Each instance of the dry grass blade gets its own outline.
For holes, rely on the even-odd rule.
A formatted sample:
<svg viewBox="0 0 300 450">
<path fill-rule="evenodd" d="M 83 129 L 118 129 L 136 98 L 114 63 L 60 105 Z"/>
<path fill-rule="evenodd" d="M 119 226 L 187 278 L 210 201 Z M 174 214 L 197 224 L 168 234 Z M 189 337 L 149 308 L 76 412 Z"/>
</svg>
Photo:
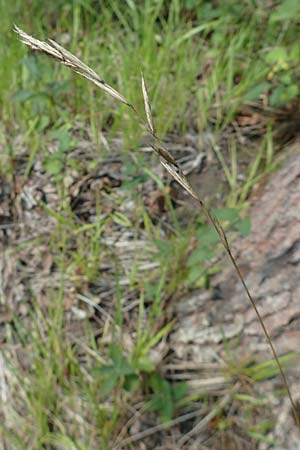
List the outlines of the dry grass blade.
<svg viewBox="0 0 300 450">
<path fill-rule="evenodd" d="M 204 429 L 208 426 L 209 422 L 217 416 L 220 412 L 232 399 L 234 395 L 240 388 L 240 384 L 238 382 L 231 390 L 228 394 L 226 394 L 218 404 L 202 419 L 196 424 L 194 428 L 193 428 L 182 437 L 178 442 L 179 448 L 183 448 L 184 445 L 192 436 L 197 435 Z"/>
<path fill-rule="evenodd" d="M 138 433 L 128 438 L 117 441 L 113 447 L 115 450 L 120 449 L 133 443 L 146 438 L 156 433 L 165 429 L 168 429 L 176 425 L 180 424 L 184 422 L 192 419 L 203 414 L 203 410 L 201 409 L 183 415 L 171 420 L 171 421 L 154 426 Z"/>
<path fill-rule="evenodd" d="M 286 389 L 294 414 L 296 424 L 300 429 L 300 417 L 295 403 L 292 396 L 282 367 L 268 331 L 258 310 L 254 299 L 250 293 L 239 267 L 232 253 L 223 227 L 210 211 L 203 201 L 194 191 L 183 174 L 178 164 L 171 154 L 162 144 L 154 132 L 150 104 L 143 75 L 142 77 L 142 88 L 149 132 L 151 136 L 156 142 L 152 146 L 156 153 L 161 157 L 160 162 L 177 182 L 197 201 L 204 212 L 208 220 L 215 229 L 226 252 L 231 261 L 239 279 L 255 312 L 271 350 L 281 375 L 282 381 Z M 36 39 L 28 35 L 15 25 L 14 30 L 21 38 L 21 42 L 35 50 L 41 51 L 54 58 L 94 84 L 101 89 L 105 91 L 118 100 L 130 107 L 136 114 L 137 121 L 139 116 L 134 106 L 127 101 L 122 95 L 102 80 L 96 73 L 77 58 L 58 44 L 51 40 L 47 43 Z"/>
<path fill-rule="evenodd" d="M 145 110 L 147 119 L 147 122 L 150 130 L 153 135 L 155 135 L 155 131 L 154 128 L 152 115 L 151 108 L 149 100 L 148 94 L 144 77 L 142 72 L 141 77 L 142 75 L 142 90 L 144 101 Z"/>
<path fill-rule="evenodd" d="M 71 68 L 75 72 L 88 80 L 98 87 L 106 92 L 121 102 L 125 104 L 134 110 L 134 108 L 127 99 L 100 78 L 98 74 L 81 61 L 75 56 L 51 39 L 47 42 L 41 41 L 29 35 L 15 25 L 14 30 L 21 38 L 21 42 L 28 46 L 34 50 L 47 54 L 49 56 L 54 58 L 64 65 Z"/>
</svg>

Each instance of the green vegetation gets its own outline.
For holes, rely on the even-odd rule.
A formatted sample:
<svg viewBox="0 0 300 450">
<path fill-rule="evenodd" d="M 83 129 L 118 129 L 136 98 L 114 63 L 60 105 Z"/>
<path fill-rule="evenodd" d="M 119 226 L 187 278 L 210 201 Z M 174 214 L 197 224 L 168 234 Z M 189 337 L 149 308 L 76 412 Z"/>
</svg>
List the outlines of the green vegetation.
<svg viewBox="0 0 300 450">
<path fill-rule="evenodd" d="M 157 174 L 157 161 L 138 148 L 145 147 L 143 130 L 127 109 L 77 76 L 46 58 L 26 51 L 12 31 L 14 22 L 33 37 L 52 38 L 90 65 L 104 80 L 120 92 L 142 112 L 143 100 L 140 87 L 140 71 L 146 75 L 152 111 L 160 138 L 183 135 L 196 128 L 198 150 L 212 152 L 223 172 L 221 198 L 213 211 L 233 240 L 237 235 L 248 236 L 252 224 L 244 212 L 253 185 L 274 167 L 276 150 L 272 114 L 290 102 L 298 102 L 300 51 L 296 18 L 300 8 L 297 1 L 284 0 L 266 8 L 261 2 L 235 0 L 214 3 L 200 0 L 57 1 L 51 4 L 35 0 L 29 3 L 17 0 L 14 3 L 1 2 L 0 26 L 1 31 L 0 63 L 1 162 L 0 175 L 5 183 L 15 190 L 15 200 L 18 196 L 18 186 L 41 184 L 40 190 L 45 192 L 38 198 L 22 198 L 21 203 L 32 202 L 37 212 L 27 236 L 11 236 L 9 255 L 18 268 L 23 264 L 31 274 L 38 269 L 38 278 L 47 276 L 49 281 L 40 289 L 32 284 L 22 293 L 26 311 L 22 312 L 17 304 L 12 319 L 5 324 L 5 340 L 7 344 L 2 357 L 10 377 L 8 402 L 11 394 L 17 401 L 7 409 L 0 430 L 10 448 L 122 449 L 122 438 L 134 449 L 134 427 L 146 415 L 158 431 L 168 430 L 179 417 L 193 413 L 200 401 L 206 412 L 212 408 L 214 397 L 209 392 L 190 393 L 188 381 L 172 383 L 162 365 L 168 353 L 167 339 L 175 323 L 168 313 L 168 302 L 174 295 L 196 287 L 209 287 L 210 278 L 221 266 L 214 263 L 220 252 L 217 233 L 206 222 L 202 214 L 192 215 L 187 226 L 179 218 L 169 186 L 166 188 Z M 242 379 L 240 392 L 232 394 L 242 412 L 243 424 L 250 438 L 266 441 L 271 421 L 247 424 L 250 416 L 268 401 L 258 400 L 251 385 L 278 375 L 273 361 L 246 366 L 235 361 L 232 368 L 229 362 L 225 377 L 229 383 Z M 242 141 L 243 128 L 233 133 L 240 116 L 257 125 L 252 109 L 253 105 L 259 112 L 258 136 Z M 216 431 L 230 427 L 230 419 L 222 412 L 214 414 L 218 416 Z M 146 183 L 159 193 L 159 201 L 150 201 Z M 15 345 L 26 357 L 20 362 L 14 350 Z M 21 222 L 18 206 L 10 205 Z M 31 209 L 21 204 L 20 208 L 31 214 Z M 246 378 L 246 394 L 241 387 Z M 31 271 L 30 261 L 37 260 Z"/>
</svg>

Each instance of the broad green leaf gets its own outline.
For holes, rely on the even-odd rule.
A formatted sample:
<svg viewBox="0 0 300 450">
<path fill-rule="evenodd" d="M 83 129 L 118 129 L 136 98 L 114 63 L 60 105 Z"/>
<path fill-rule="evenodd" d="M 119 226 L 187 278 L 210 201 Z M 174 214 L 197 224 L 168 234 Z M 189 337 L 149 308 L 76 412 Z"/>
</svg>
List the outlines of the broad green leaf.
<svg viewBox="0 0 300 450">
<path fill-rule="evenodd" d="M 124 385 L 124 389 L 130 392 L 132 392 L 136 390 L 139 386 L 140 384 L 140 380 L 139 376 L 135 374 L 130 374 L 132 375 L 126 375 L 125 378 Z"/>
<path fill-rule="evenodd" d="M 120 376 L 128 375 L 130 374 L 134 374 L 135 372 L 134 368 L 129 364 L 128 360 L 124 356 L 121 349 L 117 346 L 112 346 L 110 351 L 110 355 L 113 362 L 112 366 L 114 369 L 116 374 Z"/>
<path fill-rule="evenodd" d="M 300 9 L 300 4 L 299 0 L 284 0 L 286 1 L 281 1 L 270 17 L 270 22 L 283 21 L 293 20 L 297 20 L 299 19 Z"/>
<path fill-rule="evenodd" d="M 292 85 L 290 86 L 280 86 L 276 88 L 275 88 L 270 97 L 270 105 L 273 106 L 279 106 L 283 105 L 287 103 L 297 96 L 299 89 L 297 85 Z"/>
<path fill-rule="evenodd" d="M 296 63 L 298 63 L 300 59 L 300 52 L 299 43 L 297 42 L 295 42 L 291 49 L 289 53 L 290 60 Z"/>
<path fill-rule="evenodd" d="M 202 244 L 205 245 L 215 244 L 219 242 L 219 238 L 218 234 L 215 229 L 212 226 L 204 224 L 206 225 L 200 225 L 197 230 L 197 237 Z"/>
<path fill-rule="evenodd" d="M 157 410 L 159 414 L 162 421 L 168 421 L 172 418 L 174 410 L 174 402 L 172 396 L 172 391 L 170 383 L 159 375 L 156 373 L 151 376 L 150 381 L 150 385 L 154 393 L 153 398 L 149 405 L 152 411 Z"/>
<path fill-rule="evenodd" d="M 162 403 L 162 407 L 159 412 L 162 422 L 167 422 L 171 420 L 173 416 L 174 412 L 174 404 L 171 395 L 164 395 Z"/>
<path fill-rule="evenodd" d="M 295 84 L 291 85 L 286 88 L 286 96 L 287 100 L 285 101 L 289 101 L 296 97 L 299 93 L 299 86 Z"/>
<path fill-rule="evenodd" d="M 106 396 L 119 384 L 119 380 L 118 376 L 112 374 L 111 376 L 103 378 L 100 390 L 101 395 Z"/>
<path fill-rule="evenodd" d="M 43 116 L 40 116 L 38 123 L 38 127 L 40 131 L 42 131 L 49 125 L 50 121 L 50 117 L 45 115 L 41 115 Z"/>
<path fill-rule="evenodd" d="M 200 266 L 200 269 L 198 265 L 193 265 L 188 271 L 187 275 L 184 281 L 185 286 L 188 286 L 196 284 L 199 288 L 200 286 L 205 287 L 207 283 L 207 275 L 202 273 L 204 272 Z"/>
<path fill-rule="evenodd" d="M 110 352 L 109 350 L 110 357 L 115 365 L 121 364 L 120 363 L 123 357 L 123 355 L 122 351 L 120 347 L 114 344 L 113 343 L 110 347 Z"/>
<path fill-rule="evenodd" d="M 17 102 L 24 102 L 33 98 L 37 96 L 38 94 L 31 89 L 21 89 L 17 91 L 17 93 L 13 96 L 13 100 Z"/>
<path fill-rule="evenodd" d="M 245 218 L 240 220 L 235 226 L 236 228 L 243 237 L 246 237 L 250 234 L 251 230 L 251 221 L 249 217 L 247 217 Z"/>
<path fill-rule="evenodd" d="M 201 264 L 202 263 L 210 260 L 214 255 L 214 251 L 206 246 L 201 246 L 203 247 L 196 248 L 191 254 L 188 259 L 187 263 L 188 267 L 191 267 L 197 264 Z"/>
<path fill-rule="evenodd" d="M 269 89 L 271 85 L 269 82 L 262 82 L 253 87 L 244 95 L 244 99 L 249 101 L 257 99 Z"/>
<path fill-rule="evenodd" d="M 34 55 L 30 55 L 22 59 L 22 62 L 28 71 L 29 77 L 32 80 L 38 80 L 41 76 L 41 67 L 43 67 L 39 63 L 37 59 Z"/>
<path fill-rule="evenodd" d="M 145 356 L 141 356 L 135 361 L 133 363 L 134 368 L 135 368 L 140 371 L 147 372 L 153 372 L 155 369 L 155 367 L 153 363 L 148 356 L 144 355 Z"/>
<path fill-rule="evenodd" d="M 281 83 L 285 85 L 286 86 L 290 86 L 292 83 L 293 76 L 291 72 L 284 72 L 278 77 Z"/>
<path fill-rule="evenodd" d="M 109 375 L 115 374 L 115 370 L 114 366 L 110 365 L 103 365 L 103 366 L 95 368 L 94 371 L 101 374 L 101 375 L 106 376 L 111 376 Z"/>
<path fill-rule="evenodd" d="M 267 54 L 265 59 L 267 63 L 272 64 L 276 64 L 280 61 L 284 61 L 288 60 L 288 58 L 287 49 L 284 47 L 275 47 Z"/>
<path fill-rule="evenodd" d="M 51 175 L 57 175 L 62 172 L 62 171 L 64 167 L 64 162 L 62 158 L 62 156 L 58 151 L 54 154 L 49 156 L 44 162 L 44 166 L 46 171 Z"/>
<path fill-rule="evenodd" d="M 188 389 L 188 387 L 187 383 L 183 382 L 179 383 L 176 383 L 176 384 L 172 386 L 172 394 L 174 401 L 178 401 L 185 397 L 187 393 Z"/>
<path fill-rule="evenodd" d="M 237 209 L 233 208 L 217 208 L 219 209 L 215 209 L 212 211 L 213 213 L 221 223 L 223 221 L 226 222 L 232 223 L 235 221 L 239 218 L 239 212 Z"/>
<path fill-rule="evenodd" d="M 160 392 L 162 389 L 163 381 L 166 381 L 157 373 L 153 373 L 150 378 L 149 383 L 154 392 Z"/>
<path fill-rule="evenodd" d="M 59 143 L 59 147 L 60 151 L 64 152 L 70 149 L 73 144 L 71 140 L 71 137 L 69 132 L 65 129 L 58 129 L 60 130 L 55 130 L 48 133 L 49 137 L 58 141 Z"/>
<path fill-rule="evenodd" d="M 71 85 L 69 80 L 66 80 L 62 81 L 52 81 L 48 83 L 47 84 L 47 92 L 53 97 L 57 97 L 64 93 L 67 93 L 70 89 Z"/>
</svg>

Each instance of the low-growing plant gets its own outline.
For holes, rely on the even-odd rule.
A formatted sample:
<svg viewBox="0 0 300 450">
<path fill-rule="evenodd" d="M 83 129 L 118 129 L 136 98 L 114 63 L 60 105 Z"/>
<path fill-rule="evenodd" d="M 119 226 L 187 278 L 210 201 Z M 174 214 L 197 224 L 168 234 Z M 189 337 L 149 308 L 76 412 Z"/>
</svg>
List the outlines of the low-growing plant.
<svg viewBox="0 0 300 450">
<path fill-rule="evenodd" d="M 150 401 L 147 403 L 146 408 L 149 411 L 154 411 L 158 412 L 162 422 L 167 422 L 171 420 L 177 405 L 186 395 L 188 387 L 186 383 L 176 383 L 172 384 L 167 380 L 163 378 L 157 373 L 153 373 L 147 381 L 150 388 L 153 392 L 153 395 Z"/>
</svg>

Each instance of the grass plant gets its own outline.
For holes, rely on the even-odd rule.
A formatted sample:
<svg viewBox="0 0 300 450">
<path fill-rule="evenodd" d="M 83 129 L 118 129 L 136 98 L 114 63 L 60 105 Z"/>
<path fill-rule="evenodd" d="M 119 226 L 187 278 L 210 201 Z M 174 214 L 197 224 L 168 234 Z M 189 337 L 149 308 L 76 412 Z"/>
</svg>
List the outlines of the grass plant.
<svg viewBox="0 0 300 450">
<path fill-rule="evenodd" d="M 298 416 L 297 408 L 290 391 L 282 366 L 270 336 L 257 307 L 254 299 L 247 286 L 238 264 L 232 253 L 228 240 L 223 227 L 203 201 L 190 185 L 178 164 L 157 135 L 154 126 L 150 103 L 144 77 L 142 73 L 142 91 L 143 95 L 146 119 L 145 128 L 147 127 L 150 135 L 153 139 L 152 148 L 159 155 L 161 164 L 181 186 L 184 189 L 198 202 L 201 209 L 203 210 L 208 221 L 216 231 L 223 246 L 235 270 L 249 300 L 256 314 L 279 370 L 284 385 L 288 394 L 294 414 L 295 421 L 300 429 L 300 419 Z M 130 102 L 121 94 L 104 81 L 91 69 L 76 57 L 52 40 L 46 42 L 40 41 L 28 35 L 23 31 L 15 26 L 15 30 L 19 35 L 22 42 L 30 47 L 34 50 L 40 51 L 57 60 L 64 65 L 71 68 L 74 72 L 85 78 L 92 83 L 110 95 L 133 111 L 139 123 L 142 119 L 134 105 Z"/>
</svg>

